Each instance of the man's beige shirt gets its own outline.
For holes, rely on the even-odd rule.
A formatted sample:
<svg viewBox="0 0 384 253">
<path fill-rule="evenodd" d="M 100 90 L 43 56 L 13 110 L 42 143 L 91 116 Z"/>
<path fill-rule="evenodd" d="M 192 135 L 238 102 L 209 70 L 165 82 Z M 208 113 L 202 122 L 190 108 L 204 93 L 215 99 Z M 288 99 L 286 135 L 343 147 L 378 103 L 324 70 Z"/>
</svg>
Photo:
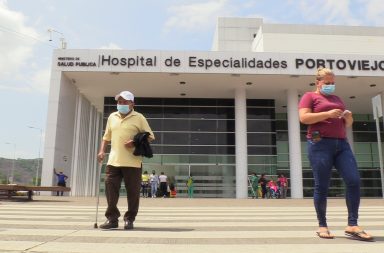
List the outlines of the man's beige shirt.
<svg viewBox="0 0 384 253">
<path fill-rule="evenodd" d="M 118 167 L 134 167 L 141 168 L 142 164 L 142 156 L 137 156 L 133 155 L 135 147 L 127 148 L 124 144 L 125 141 L 133 140 L 134 136 L 138 133 L 143 132 L 150 132 L 150 137 L 149 135 L 150 140 L 154 140 L 154 135 L 146 119 L 142 114 L 135 111 L 133 111 L 124 118 L 122 118 L 118 112 L 111 113 L 108 119 L 103 140 L 111 142 L 111 150 L 109 156 L 108 163 L 106 164 Z"/>
</svg>

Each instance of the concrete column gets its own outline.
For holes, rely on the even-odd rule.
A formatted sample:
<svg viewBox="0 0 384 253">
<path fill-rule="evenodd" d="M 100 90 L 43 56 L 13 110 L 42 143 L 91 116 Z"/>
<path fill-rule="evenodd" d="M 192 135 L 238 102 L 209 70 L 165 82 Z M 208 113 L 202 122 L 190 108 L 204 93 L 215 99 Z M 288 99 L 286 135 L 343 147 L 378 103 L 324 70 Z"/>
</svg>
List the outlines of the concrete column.
<svg viewBox="0 0 384 253">
<path fill-rule="evenodd" d="M 302 167 L 301 151 L 300 130 L 300 126 L 298 110 L 298 91 L 290 88 L 287 92 L 287 109 L 288 125 L 289 147 L 290 174 L 291 198 L 299 199 L 303 198 L 303 190 Z"/>
<path fill-rule="evenodd" d="M 244 87 L 238 87 L 235 92 L 235 128 L 236 150 L 236 198 L 241 199 L 248 198 L 248 171 L 247 148 L 247 125 L 246 102 L 246 91 Z"/>
</svg>

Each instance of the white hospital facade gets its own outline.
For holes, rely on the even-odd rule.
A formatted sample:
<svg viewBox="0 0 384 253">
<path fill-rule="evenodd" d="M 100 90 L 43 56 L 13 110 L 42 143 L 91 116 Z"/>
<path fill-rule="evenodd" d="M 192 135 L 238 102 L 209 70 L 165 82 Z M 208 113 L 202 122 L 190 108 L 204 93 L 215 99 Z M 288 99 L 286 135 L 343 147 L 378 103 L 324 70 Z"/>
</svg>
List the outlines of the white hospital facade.
<svg viewBox="0 0 384 253">
<path fill-rule="evenodd" d="M 305 126 L 299 124 L 297 105 L 301 95 L 314 89 L 314 75 L 317 68 L 323 66 L 333 69 L 336 74 L 336 92 L 354 114 L 355 122 L 352 129 L 348 130 L 348 139 L 355 152 L 362 178 L 362 195 L 368 197 L 381 196 L 381 181 L 376 128 L 372 106 L 372 97 L 381 98 L 384 94 L 384 27 L 321 26 L 307 25 L 265 24 L 261 18 L 219 18 L 215 32 L 211 51 L 108 50 L 66 49 L 55 50 L 53 56 L 42 178 L 42 185 L 49 186 L 56 183 L 52 168 L 58 168 L 69 176 L 68 186 L 72 187 L 71 196 L 95 196 L 98 177 L 96 157 L 106 120 L 109 114 L 117 109 L 113 96 L 125 89 L 135 94 L 136 110 L 144 114 L 148 120 L 157 139 L 152 145 L 155 154 L 152 159 L 144 159 L 143 170 L 160 172 L 164 171 L 179 190 L 179 196 L 185 195 L 185 180 L 190 173 L 194 176 L 196 197 L 209 197 L 248 198 L 247 175 L 253 172 L 274 175 L 281 172 L 289 177 L 291 198 L 300 198 L 312 196 L 312 175 L 306 154 Z M 343 194 L 343 184 L 337 177 L 331 181 L 330 196 L 339 196 Z"/>
</svg>

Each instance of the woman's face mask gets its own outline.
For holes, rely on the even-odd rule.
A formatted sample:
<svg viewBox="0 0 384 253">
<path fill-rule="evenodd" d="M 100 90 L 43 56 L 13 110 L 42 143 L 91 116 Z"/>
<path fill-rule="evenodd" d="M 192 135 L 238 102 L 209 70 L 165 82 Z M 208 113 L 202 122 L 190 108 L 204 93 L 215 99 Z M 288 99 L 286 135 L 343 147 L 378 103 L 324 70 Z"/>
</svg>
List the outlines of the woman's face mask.
<svg viewBox="0 0 384 253">
<path fill-rule="evenodd" d="M 335 79 L 334 75 L 325 75 L 322 79 L 318 81 L 318 85 L 320 93 L 327 96 L 333 94 L 335 91 Z"/>
<path fill-rule="evenodd" d="M 335 91 L 335 84 L 325 84 L 321 86 L 320 92 L 325 95 L 330 95 L 334 93 Z"/>
</svg>

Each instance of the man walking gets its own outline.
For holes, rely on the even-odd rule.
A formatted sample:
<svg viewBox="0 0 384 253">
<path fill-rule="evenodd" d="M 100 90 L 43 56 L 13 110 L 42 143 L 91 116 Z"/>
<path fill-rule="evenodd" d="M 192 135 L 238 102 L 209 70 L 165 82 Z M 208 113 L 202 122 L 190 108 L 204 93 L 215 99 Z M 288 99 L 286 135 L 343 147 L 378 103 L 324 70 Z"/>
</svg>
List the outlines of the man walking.
<svg viewBox="0 0 384 253">
<path fill-rule="evenodd" d="M 120 216 L 120 212 L 117 207 L 122 179 L 124 181 L 127 194 L 128 210 L 124 215 L 124 229 L 133 229 L 133 223 L 138 212 L 139 206 L 142 169 L 142 156 L 137 156 L 133 155 L 134 149 L 134 144 L 133 140 L 135 135 L 139 133 L 148 132 L 150 141 L 154 139 L 154 135 L 147 121 L 143 115 L 134 110 L 134 95 L 128 91 L 123 91 L 114 97 L 117 102 L 117 112 L 111 113 L 107 121 L 105 132 L 98 155 L 98 161 L 102 162 L 105 156 L 106 147 L 111 143 L 111 148 L 107 164 L 105 183 L 106 195 L 108 206 L 105 214 L 107 221 L 99 227 L 103 229 L 110 229 L 118 227 L 118 219 Z"/>
</svg>

